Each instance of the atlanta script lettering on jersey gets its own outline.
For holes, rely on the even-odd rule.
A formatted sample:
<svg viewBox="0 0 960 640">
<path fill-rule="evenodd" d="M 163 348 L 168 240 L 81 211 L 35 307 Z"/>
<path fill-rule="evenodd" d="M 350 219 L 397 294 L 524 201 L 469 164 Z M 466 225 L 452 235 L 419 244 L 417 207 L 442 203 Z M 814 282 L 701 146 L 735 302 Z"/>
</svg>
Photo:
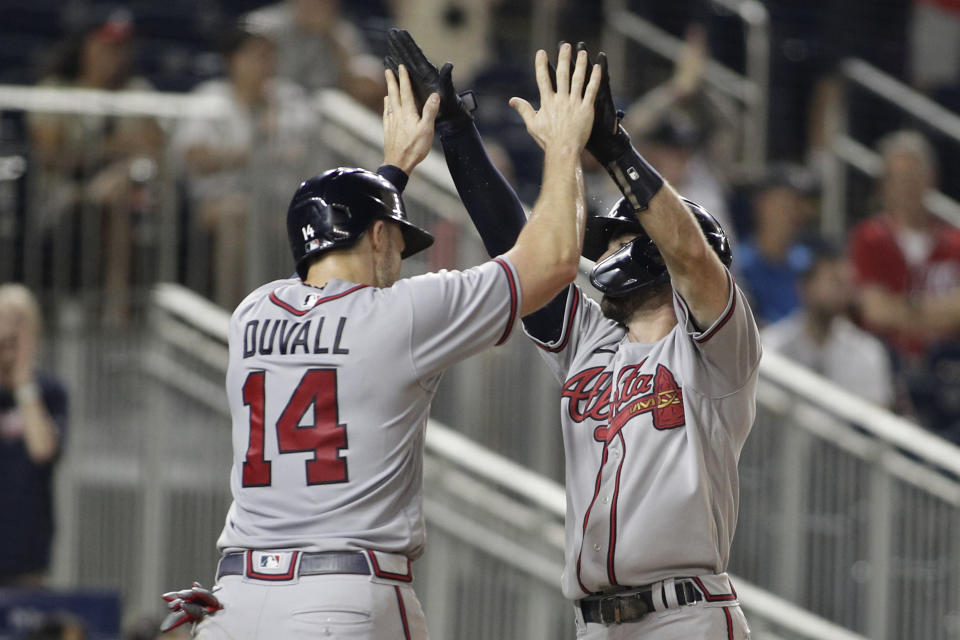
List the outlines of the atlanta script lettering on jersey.
<svg viewBox="0 0 960 640">
<path fill-rule="evenodd" d="M 341 343 L 348 318 L 341 316 L 336 322 L 336 330 L 324 329 L 332 321 L 323 316 L 303 321 L 269 319 L 248 321 L 244 327 L 243 340 L 243 359 L 249 358 L 255 355 L 271 355 L 275 353 L 279 355 L 318 354 L 347 355 L 350 351 Z"/>
<path fill-rule="evenodd" d="M 681 389 L 671 371 L 664 365 L 658 364 L 654 374 L 641 373 L 645 359 L 639 363 L 623 367 L 619 370 L 615 387 L 611 385 L 612 373 L 603 367 L 592 367 L 576 373 L 566 381 L 561 393 L 566 400 L 570 420 L 579 423 L 587 419 L 608 423 L 595 429 L 594 436 L 598 442 L 609 442 L 629 420 L 646 413 L 652 413 L 654 427 L 660 431 L 683 426 L 685 422 Z"/>
</svg>

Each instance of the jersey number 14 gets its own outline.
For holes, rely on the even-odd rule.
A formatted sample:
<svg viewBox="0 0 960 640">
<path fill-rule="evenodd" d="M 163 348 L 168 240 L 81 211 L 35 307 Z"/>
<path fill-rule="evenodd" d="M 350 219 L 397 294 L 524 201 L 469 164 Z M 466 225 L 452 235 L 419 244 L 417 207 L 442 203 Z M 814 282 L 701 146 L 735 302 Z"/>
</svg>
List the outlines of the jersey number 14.
<svg viewBox="0 0 960 640">
<path fill-rule="evenodd" d="M 314 485 L 346 482 L 348 478 L 347 461 L 340 456 L 340 452 L 347 447 L 346 425 L 338 424 L 337 378 L 335 369 L 310 369 L 304 375 L 276 423 L 278 450 L 280 454 L 312 451 L 315 455 L 306 461 L 306 485 Z M 242 390 L 244 404 L 250 408 L 250 427 L 249 442 L 242 471 L 242 487 L 271 486 L 271 462 L 264 457 L 265 429 L 264 423 L 266 371 L 255 371 L 248 375 Z M 312 407 L 312 418 L 302 425 L 304 417 Z"/>
</svg>

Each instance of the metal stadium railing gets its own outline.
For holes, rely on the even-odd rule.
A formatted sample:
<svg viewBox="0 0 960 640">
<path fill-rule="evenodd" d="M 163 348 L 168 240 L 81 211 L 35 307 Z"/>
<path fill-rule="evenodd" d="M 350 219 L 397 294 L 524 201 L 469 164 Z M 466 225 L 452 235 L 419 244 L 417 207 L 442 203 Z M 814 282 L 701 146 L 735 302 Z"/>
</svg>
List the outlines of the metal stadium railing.
<svg viewBox="0 0 960 640">
<path fill-rule="evenodd" d="M 743 74 L 734 71 L 713 60 L 708 61 L 704 74 L 704 80 L 709 86 L 732 99 L 741 107 L 741 135 L 738 158 L 746 175 L 754 174 L 765 167 L 768 129 L 770 51 L 770 36 L 769 13 L 763 3 L 756 0 L 713 0 L 713 4 L 736 17 L 743 23 L 745 32 L 744 45 L 745 70 Z M 681 55 L 685 43 L 628 8 L 626 0 L 604 0 L 604 48 L 610 56 L 612 81 L 617 86 L 624 86 L 627 70 L 626 42 L 669 60 L 676 61 Z"/>
<path fill-rule="evenodd" d="M 922 125 L 960 146 L 960 116 L 936 103 L 919 92 L 860 59 L 850 58 L 841 64 L 839 77 L 844 91 L 830 118 L 835 126 L 832 132 L 828 156 L 822 171 L 824 191 L 821 227 L 824 233 L 838 238 L 845 233 L 847 226 L 848 168 L 871 178 L 879 177 L 882 170 L 881 160 L 877 153 L 854 138 L 851 133 L 849 94 L 854 89 L 865 92 L 879 104 L 890 105 L 914 121 L 914 126 Z M 931 189 L 926 196 L 926 204 L 930 212 L 955 226 L 960 226 L 960 203 L 936 189 Z"/>
</svg>

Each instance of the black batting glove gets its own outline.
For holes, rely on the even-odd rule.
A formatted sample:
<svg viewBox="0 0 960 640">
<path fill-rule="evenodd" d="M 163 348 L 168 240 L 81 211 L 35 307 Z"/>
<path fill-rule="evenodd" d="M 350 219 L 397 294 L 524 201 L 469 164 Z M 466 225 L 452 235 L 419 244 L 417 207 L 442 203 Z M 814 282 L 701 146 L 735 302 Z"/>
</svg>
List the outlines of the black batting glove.
<svg viewBox="0 0 960 640">
<path fill-rule="evenodd" d="M 629 136 L 620 124 L 624 114 L 616 109 L 610 87 L 607 57 L 604 52 L 599 52 L 597 62 L 601 67 L 601 83 L 594 104 L 594 121 L 590 136 L 585 147 L 599 163 L 605 166 L 614 161 L 630 149 L 631 143 Z M 577 43 L 574 54 L 571 58 L 571 75 L 575 64 L 577 53 L 587 50 L 583 41 Z M 556 70 L 549 62 L 550 81 L 556 91 Z"/>
<path fill-rule="evenodd" d="M 594 157 L 600 163 L 605 166 L 620 157 L 631 148 L 631 141 L 629 136 L 620 124 L 624 112 L 617 111 L 612 95 L 610 87 L 607 57 L 604 52 L 600 52 L 597 61 L 601 68 L 601 80 L 594 104 L 594 120 L 592 130 L 585 147 Z"/>
<path fill-rule="evenodd" d="M 424 103 L 432 93 L 438 93 L 441 98 L 440 108 L 435 122 L 458 121 L 469 122 L 473 120 L 470 113 L 463 105 L 453 85 L 452 78 L 453 63 L 447 62 L 438 70 L 436 66 L 430 62 L 407 30 L 392 28 L 388 34 L 388 43 L 389 53 L 384 60 L 386 66 L 397 73 L 400 64 L 405 66 L 409 75 L 417 103 L 418 110 L 422 111 Z"/>
</svg>

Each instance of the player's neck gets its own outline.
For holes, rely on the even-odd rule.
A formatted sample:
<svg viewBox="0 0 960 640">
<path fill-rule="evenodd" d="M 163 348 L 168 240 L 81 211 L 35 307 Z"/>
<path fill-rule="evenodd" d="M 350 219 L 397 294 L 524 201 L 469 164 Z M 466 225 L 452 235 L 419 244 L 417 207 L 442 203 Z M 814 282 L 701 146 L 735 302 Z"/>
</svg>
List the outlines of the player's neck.
<svg viewBox="0 0 960 640">
<path fill-rule="evenodd" d="M 376 286 L 374 262 L 366 252 L 354 251 L 333 251 L 311 265 L 306 277 L 303 283 L 318 287 L 325 286 L 330 280 L 335 279 L 361 284 Z"/>
<path fill-rule="evenodd" d="M 662 304 L 654 308 L 641 308 L 634 312 L 627 324 L 628 334 L 628 339 L 633 342 L 656 342 L 667 336 L 677 323 L 676 313 L 672 304 Z"/>
</svg>

